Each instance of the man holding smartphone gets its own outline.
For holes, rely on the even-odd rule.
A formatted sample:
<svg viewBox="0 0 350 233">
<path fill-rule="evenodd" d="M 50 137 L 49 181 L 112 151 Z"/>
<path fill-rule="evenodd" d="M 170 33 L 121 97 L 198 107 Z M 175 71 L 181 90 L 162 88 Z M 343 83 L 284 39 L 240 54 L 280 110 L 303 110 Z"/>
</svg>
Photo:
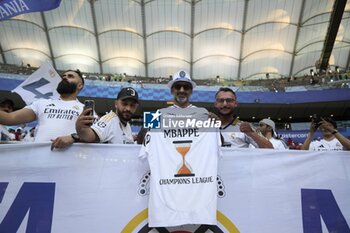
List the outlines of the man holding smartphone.
<svg viewBox="0 0 350 233">
<path fill-rule="evenodd" d="M 83 109 L 83 104 L 78 101 L 77 96 L 84 86 L 84 80 L 80 71 L 78 70 L 68 70 L 61 76 L 62 80 L 58 85 L 56 90 L 60 95 L 60 99 L 41 99 L 34 102 L 32 104 L 21 109 L 10 113 L 0 111 L 0 124 L 9 125 L 17 125 L 30 122 L 37 120 L 38 122 L 36 129 L 34 141 L 37 142 L 41 142 L 52 141 L 51 149 L 57 148 L 61 149 L 70 146 L 73 142 L 77 140 L 75 128 L 75 123 Z"/>
<path fill-rule="evenodd" d="M 328 117 L 319 118 L 317 117 L 313 117 L 310 127 L 310 131 L 301 148 L 301 150 L 324 151 L 331 151 L 350 150 L 350 140 L 342 135 L 337 129 L 337 124 L 332 118 Z M 316 140 L 312 141 L 314 134 L 318 128 L 319 128 L 323 135 L 323 138 L 319 141 Z"/>
<path fill-rule="evenodd" d="M 129 122 L 136 111 L 139 104 L 138 98 L 138 94 L 135 89 L 128 87 L 124 88 L 119 92 L 115 101 L 115 105 L 116 111 L 114 112 L 112 111 L 100 118 L 97 122 L 93 123 L 94 117 L 89 114 L 93 110 L 89 107 L 83 111 L 76 122 L 76 130 L 82 142 L 94 142 L 118 144 L 133 144 L 134 142 L 131 129 Z"/>
</svg>

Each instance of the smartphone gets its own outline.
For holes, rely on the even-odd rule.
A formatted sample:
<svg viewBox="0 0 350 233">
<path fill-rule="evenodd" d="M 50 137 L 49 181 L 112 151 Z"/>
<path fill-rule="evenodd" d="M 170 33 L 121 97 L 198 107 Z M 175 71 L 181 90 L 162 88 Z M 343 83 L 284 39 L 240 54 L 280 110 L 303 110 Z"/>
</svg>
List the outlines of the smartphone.
<svg viewBox="0 0 350 233">
<path fill-rule="evenodd" d="M 84 110 L 90 108 L 88 109 L 92 109 L 89 113 L 88 115 L 93 116 L 94 114 L 95 105 L 94 100 L 85 100 L 84 105 Z"/>
<path fill-rule="evenodd" d="M 320 124 L 321 119 L 317 114 L 313 114 L 312 118 L 313 120 L 316 124 L 318 127 Z"/>
</svg>

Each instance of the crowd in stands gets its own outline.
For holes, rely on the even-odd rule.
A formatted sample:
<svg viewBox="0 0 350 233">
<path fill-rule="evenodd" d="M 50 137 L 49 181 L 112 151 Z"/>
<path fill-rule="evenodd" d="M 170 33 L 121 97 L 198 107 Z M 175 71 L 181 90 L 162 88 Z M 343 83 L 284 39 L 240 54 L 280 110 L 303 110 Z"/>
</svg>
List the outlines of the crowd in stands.
<svg viewBox="0 0 350 233">
<path fill-rule="evenodd" d="M 15 125 L 28 123 L 37 119 L 43 123 L 38 127 L 36 136 L 33 128 L 30 132 L 24 132 L 20 127 L 15 130 L 11 129 L 7 134 L 6 129 L 1 131 L 1 135 L 8 136 L 9 140 L 24 141 L 52 141 L 52 148 L 62 149 L 76 142 L 134 143 L 131 127 L 129 123 L 138 106 L 138 95 L 136 90 L 131 87 L 123 88 L 120 92 L 115 102 L 117 112 L 111 112 L 98 120 L 96 125 L 93 109 L 83 110 L 83 105 L 77 98 L 78 94 L 84 87 L 85 82 L 82 73 L 78 70 L 67 70 L 62 75 L 62 79 L 56 90 L 60 95 L 60 99 L 41 99 L 22 109 L 12 112 L 14 106 L 13 101 L 6 98 L 0 101 L 0 124 L 5 125 Z M 210 117 L 221 122 L 220 132 L 222 136 L 223 144 L 235 147 L 247 147 L 285 149 L 321 150 L 325 148 L 331 150 L 350 150 L 350 140 L 342 135 L 337 129 L 337 124 L 330 118 L 312 119 L 310 131 L 304 143 L 296 145 L 293 141 L 288 139 L 287 143 L 280 139 L 276 131 L 275 123 L 270 119 L 261 120 L 256 131 L 251 123 L 239 120 L 234 114 L 234 110 L 238 105 L 236 93 L 231 88 L 222 87 L 216 92 L 214 106 L 218 114 Z M 174 109 L 198 108 L 188 102 L 193 90 L 197 85 L 185 71 L 178 71 L 167 84 L 174 98 Z M 53 122 L 60 122 L 61 118 L 67 120 L 66 127 L 60 127 L 60 136 L 56 135 L 58 128 Z M 321 129 L 324 137 L 318 141 L 313 141 L 313 135 L 317 129 Z M 313 76 L 309 84 L 316 84 L 319 80 Z M 117 78 L 127 78 L 126 73 Z M 48 106 L 56 108 L 48 111 Z M 276 86 L 276 79 L 271 83 Z M 115 130 L 120 125 L 120 132 Z M 112 121 L 114 126 L 108 126 Z"/>
<path fill-rule="evenodd" d="M 233 80 L 217 76 L 211 79 L 197 79 L 196 81 L 197 85 L 204 86 L 235 86 L 239 87 L 250 86 L 257 86 L 264 87 L 268 90 L 276 92 L 284 92 L 288 87 L 303 86 L 324 87 L 326 86 L 330 88 L 349 88 L 350 86 L 349 72 L 341 71 L 331 71 L 321 74 L 312 72 L 310 75 L 306 75 L 295 77 L 285 77 L 277 75 L 272 76 L 268 74 L 261 75 L 261 78 L 252 80 L 247 79 L 245 80 Z M 168 77 L 145 77 L 123 73 L 115 74 L 84 73 L 84 78 L 88 80 L 112 82 L 127 82 L 131 84 L 138 84 L 144 87 L 144 84 L 167 84 L 172 78 L 172 74 Z M 7 64 L 0 64 L 0 73 L 5 73 L 29 75 L 38 69 L 28 64 L 19 66 Z M 59 73 L 63 73 L 64 71 L 57 70 Z"/>
<path fill-rule="evenodd" d="M 35 127 L 31 128 L 29 131 L 21 127 L 19 127 L 15 129 L 11 128 L 8 129 L 8 130 L 10 134 L 10 141 L 15 141 L 28 142 L 32 142 L 34 141 L 34 137 Z"/>
</svg>

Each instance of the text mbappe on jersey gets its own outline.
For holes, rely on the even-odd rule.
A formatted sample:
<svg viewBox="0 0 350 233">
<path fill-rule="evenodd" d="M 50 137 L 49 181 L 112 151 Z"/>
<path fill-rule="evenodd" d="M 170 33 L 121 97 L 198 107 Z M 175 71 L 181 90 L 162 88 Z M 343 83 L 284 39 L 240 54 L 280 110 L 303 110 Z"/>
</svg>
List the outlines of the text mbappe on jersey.
<svg viewBox="0 0 350 233">
<path fill-rule="evenodd" d="M 186 137 L 199 137 L 198 128 L 187 128 L 183 129 L 174 129 L 164 130 L 164 138 L 169 138 Z"/>
</svg>

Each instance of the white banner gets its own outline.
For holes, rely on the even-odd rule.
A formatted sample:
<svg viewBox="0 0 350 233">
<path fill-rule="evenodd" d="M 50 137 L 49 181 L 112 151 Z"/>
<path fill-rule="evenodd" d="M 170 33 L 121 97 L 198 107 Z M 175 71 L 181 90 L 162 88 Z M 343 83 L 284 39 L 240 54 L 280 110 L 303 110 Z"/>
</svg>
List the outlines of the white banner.
<svg viewBox="0 0 350 233">
<path fill-rule="evenodd" d="M 51 65 L 48 61 L 42 63 L 42 64 L 38 70 L 37 70 L 31 75 L 22 83 L 11 92 L 15 92 L 19 94 L 25 102 L 28 105 L 36 100 L 41 99 L 58 99 L 59 95 L 56 89 L 61 79 L 59 75 Z"/>
<path fill-rule="evenodd" d="M 186 232 L 277 233 L 321 233 L 330 232 L 349 233 L 350 209 L 350 152 L 281 151 L 265 149 L 224 149 L 224 154 L 219 163 L 219 174 L 217 178 L 218 196 L 217 226 L 188 226 L 177 228 L 149 229 L 147 225 L 147 205 L 150 176 L 147 161 L 140 160 L 137 156 L 140 147 L 136 145 L 76 144 L 64 151 L 50 151 L 50 145 L 46 143 L 30 143 L 15 145 L 0 145 L 0 232 L 53 233 L 68 233 L 167 232 Z"/>
</svg>

